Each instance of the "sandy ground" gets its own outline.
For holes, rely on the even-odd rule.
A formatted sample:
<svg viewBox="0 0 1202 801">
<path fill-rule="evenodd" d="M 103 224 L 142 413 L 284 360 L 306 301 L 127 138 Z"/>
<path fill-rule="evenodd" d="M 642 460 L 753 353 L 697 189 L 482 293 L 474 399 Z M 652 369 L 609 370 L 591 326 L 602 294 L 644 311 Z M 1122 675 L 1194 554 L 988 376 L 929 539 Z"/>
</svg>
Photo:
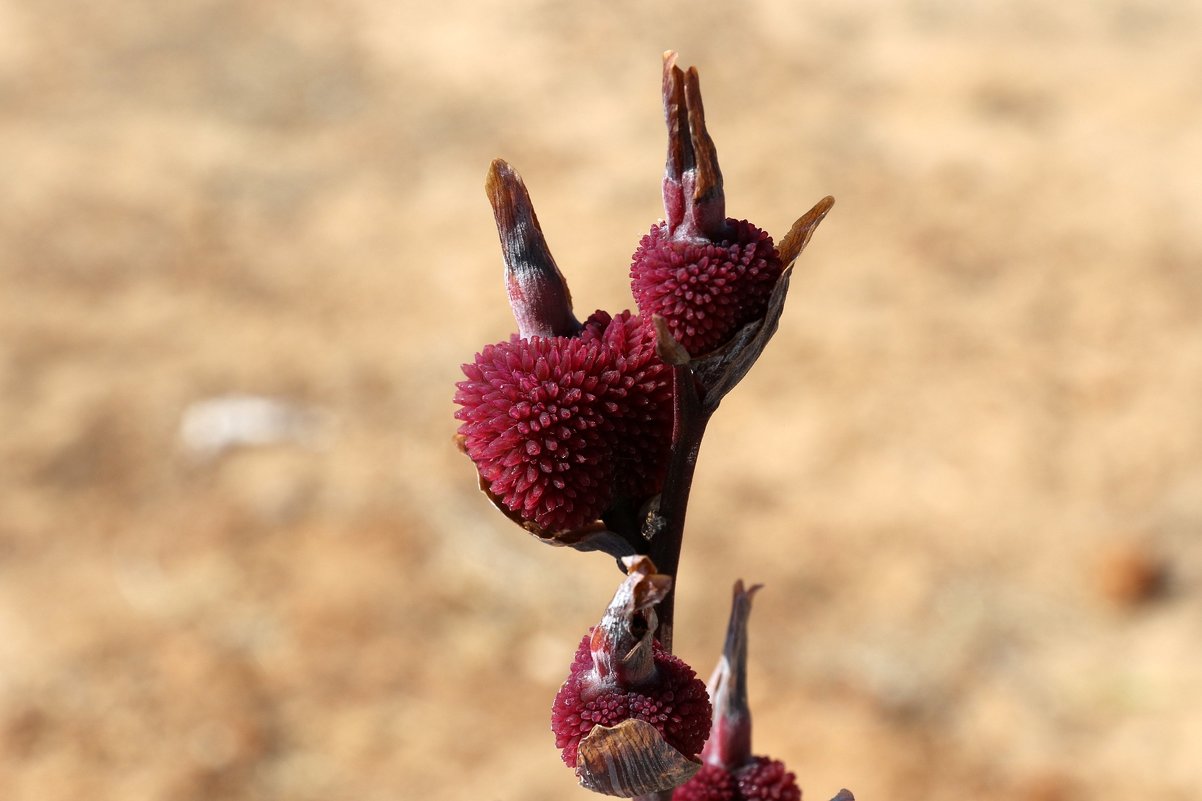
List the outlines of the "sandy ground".
<svg viewBox="0 0 1202 801">
<path fill-rule="evenodd" d="M 716 659 L 732 580 L 763 581 L 751 636 L 757 749 L 788 761 L 813 801 L 848 785 L 867 801 L 1195 799 L 1202 795 L 1202 12 L 1199 2 L 905 2 L 604 3 L 195 0 L 94 3 L 7 0 L 0 5 L 0 790 L 4 801 L 584 799 L 550 742 L 548 708 L 577 639 L 598 616 L 620 575 L 606 558 L 541 547 L 489 508 L 450 441 L 457 365 L 513 329 L 499 278 L 499 249 L 481 182 L 490 159 L 502 155 L 521 170 L 580 310 L 628 307 L 627 258 L 660 211 L 659 53 L 672 46 L 699 68 L 733 213 L 778 233 L 825 193 L 839 201 L 799 266 L 778 339 L 713 421 L 702 453 L 680 581 L 677 650 L 706 675 Z M 232 395 L 265 396 L 289 411 L 268 442 L 205 452 L 196 438 L 219 427 L 196 403 Z"/>
</svg>

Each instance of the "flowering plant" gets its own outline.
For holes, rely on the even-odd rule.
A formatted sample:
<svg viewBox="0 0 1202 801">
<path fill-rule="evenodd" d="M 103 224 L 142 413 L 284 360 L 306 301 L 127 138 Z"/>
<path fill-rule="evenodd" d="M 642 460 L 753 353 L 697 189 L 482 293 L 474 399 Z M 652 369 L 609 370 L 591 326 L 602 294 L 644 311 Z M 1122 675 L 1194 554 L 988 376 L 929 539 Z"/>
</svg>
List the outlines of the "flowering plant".
<svg viewBox="0 0 1202 801">
<path fill-rule="evenodd" d="M 466 365 L 456 393 L 459 445 L 476 467 L 481 488 L 498 509 L 543 542 L 617 557 L 627 574 L 599 623 L 584 636 L 552 708 L 552 729 L 563 760 L 587 788 L 610 795 L 700 801 L 800 801 L 801 791 L 781 762 L 750 753 L 750 718 L 745 691 L 747 622 L 753 592 L 736 583 L 727 644 L 708 691 L 688 665 L 672 653 L 674 596 L 687 504 L 700 444 L 709 418 L 757 359 L 778 326 L 794 262 L 834 203 L 828 196 L 795 222 L 779 244 L 752 223 L 726 216 L 723 180 L 705 120 L 696 68 L 680 69 L 672 52 L 664 55 L 663 100 L 669 141 L 663 184 L 665 218 L 651 227 L 633 254 L 629 275 L 637 312 L 593 312 L 581 322 L 575 314 L 568 286 L 548 248 L 526 188 L 517 172 L 501 159 L 492 162 L 486 183 L 504 254 L 506 287 L 518 330 L 507 340 L 486 346 Z M 838 801 L 853 801 L 850 792 L 840 791 Z"/>
</svg>

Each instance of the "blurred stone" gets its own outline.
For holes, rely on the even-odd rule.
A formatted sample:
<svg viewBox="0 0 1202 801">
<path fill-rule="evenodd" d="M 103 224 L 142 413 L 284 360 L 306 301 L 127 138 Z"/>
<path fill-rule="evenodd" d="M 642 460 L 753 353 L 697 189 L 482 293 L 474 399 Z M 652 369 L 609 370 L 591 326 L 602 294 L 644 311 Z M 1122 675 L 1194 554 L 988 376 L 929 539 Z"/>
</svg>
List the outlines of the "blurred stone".
<svg viewBox="0 0 1202 801">
<path fill-rule="evenodd" d="M 1094 578 L 1097 591 L 1104 599 L 1118 606 L 1128 607 L 1140 605 L 1157 599 L 1165 593 L 1167 580 L 1167 564 L 1147 546 L 1133 541 L 1113 544 L 1105 548 L 1098 557 Z"/>
<path fill-rule="evenodd" d="M 330 422 L 328 413 L 290 401 L 259 396 L 231 394 L 194 402 L 185 409 L 181 419 L 179 435 L 186 450 L 198 457 L 208 459 L 214 458 L 233 448 L 242 447 L 289 444 L 312 448 L 320 446 L 328 432 Z"/>
</svg>

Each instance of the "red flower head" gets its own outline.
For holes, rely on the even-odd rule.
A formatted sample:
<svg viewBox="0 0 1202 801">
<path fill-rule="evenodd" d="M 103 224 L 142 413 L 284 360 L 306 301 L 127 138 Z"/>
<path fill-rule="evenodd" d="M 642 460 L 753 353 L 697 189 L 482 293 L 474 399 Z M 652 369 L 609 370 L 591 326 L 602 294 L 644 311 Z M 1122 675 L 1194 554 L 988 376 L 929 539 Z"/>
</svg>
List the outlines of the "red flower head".
<svg viewBox="0 0 1202 801">
<path fill-rule="evenodd" d="M 505 257 L 507 290 L 520 332 L 508 341 L 486 347 L 462 368 L 467 380 L 458 383 L 455 398 L 463 448 L 474 463 L 492 499 L 520 522 L 541 535 L 583 529 L 598 519 L 620 497 L 640 503 L 661 490 L 670 446 L 672 405 L 671 371 L 656 355 L 653 330 L 627 311 L 615 317 L 597 311 L 582 327 L 573 314 L 568 288 L 548 249 L 523 181 L 509 165 L 499 159 L 492 164 L 486 184 Z"/>
<path fill-rule="evenodd" d="M 588 771 L 594 766 L 586 755 L 588 743 L 596 736 L 595 727 L 613 727 L 631 719 L 649 724 L 687 767 L 686 777 L 699 767 L 692 762 L 701 750 L 710 729 L 711 707 L 704 685 L 685 662 L 666 651 L 652 638 L 657 624 L 654 606 L 663 599 L 672 584 L 670 576 L 655 574 L 653 564 L 645 557 L 630 557 L 624 560 L 630 573 L 617 592 L 601 622 L 582 640 L 571 665 L 569 676 L 557 694 L 552 709 L 552 727 L 563 761 L 576 771 L 586 785 L 596 777 Z M 669 788 L 682 781 L 683 777 L 658 788 L 643 788 L 642 792 Z"/>
<path fill-rule="evenodd" d="M 652 227 L 633 255 L 631 270 L 632 289 L 641 314 L 662 316 L 674 338 L 692 355 L 706 354 L 728 341 L 740 327 L 764 317 L 771 291 L 783 272 L 783 263 L 769 235 L 746 221 L 726 217 L 724 191 L 715 148 L 706 128 L 696 68 L 684 72 L 675 65 L 675 53 L 665 54 L 663 94 L 669 135 L 668 157 L 663 186 L 666 220 Z"/>
<path fill-rule="evenodd" d="M 637 316 L 625 311 L 615 317 L 599 310 L 585 322 L 583 337 L 600 339 L 612 354 L 619 377 L 609 393 L 617 407 L 617 414 L 613 417 L 616 494 L 640 502 L 660 492 L 663 486 L 671 444 L 672 424 L 672 371 L 656 354 L 654 329 Z"/>
<path fill-rule="evenodd" d="M 598 519 L 613 499 L 614 465 L 608 395 L 620 376 L 614 368 L 612 353 L 599 342 L 565 337 L 517 339 L 485 347 L 472 364 L 462 365 L 468 380 L 459 383 L 454 401 L 464 407 L 456 412 L 464 445 L 493 496 L 510 511 L 548 532 L 578 528 Z"/>
</svg>

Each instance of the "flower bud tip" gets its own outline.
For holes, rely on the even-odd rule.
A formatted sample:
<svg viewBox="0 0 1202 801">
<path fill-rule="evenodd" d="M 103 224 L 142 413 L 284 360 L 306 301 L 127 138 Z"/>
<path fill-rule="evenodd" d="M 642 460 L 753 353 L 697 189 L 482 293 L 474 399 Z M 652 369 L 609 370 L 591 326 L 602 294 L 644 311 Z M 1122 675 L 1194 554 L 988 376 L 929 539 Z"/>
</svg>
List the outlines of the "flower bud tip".
<svg viewBox="0 0 1202 801">
<path fill-rule="evenodd" d="M 496 159 L 491 163 L 485 184 L 485 189 L 492 207 L 503 252 L 507 293 L 522 338 L 560 336 L 572 336 L 580 330 L 580 324 L 573 315 L 571 296 L 565 280 L 551 254 L 540 226 L 527 190 L 519 174 L 504 160 Z"/>
</svg>

